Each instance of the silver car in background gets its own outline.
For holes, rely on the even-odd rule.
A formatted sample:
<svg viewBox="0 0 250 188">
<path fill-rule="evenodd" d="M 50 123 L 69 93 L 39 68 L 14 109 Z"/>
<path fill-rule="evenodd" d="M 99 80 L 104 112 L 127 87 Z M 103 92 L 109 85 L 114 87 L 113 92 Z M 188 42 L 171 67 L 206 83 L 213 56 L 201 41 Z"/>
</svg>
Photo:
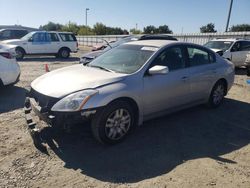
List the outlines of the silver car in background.
<svg viewBox="0 0 250 188">
<path fill-rule="evenodd" d="M 174 41 L 160 40 L 144 40 L 126 43 L 105 53 L 94 60 L 86 66 L 80 64 L 56 70 L 46 74 L 38 78 L 32 82 L 30 93 L 25 102 L 25 109 L 26 117 L 33 111 L 38 116 L 52 126 L 58 129 L 72 125 L 79 122 L 84 124 L 84 120 L 90 119 L 92 131 L 95 138 L 102 143 L 114 144 L 123 140 L 133 127 L 137 125 L 141 125 L 144 121 L 175 111 L 200 104 L 207 104 L 211 107 L 217 107 L 222 103 L 223 99 L 233 84 L 234 78 L 234 65 L 211 50 L 202 46 L 193 44 Z M 31 118 L 26 118 L 28 124 L 31 129 L 32 135 L 40 134 L 34 123 Z"/>
</svg>

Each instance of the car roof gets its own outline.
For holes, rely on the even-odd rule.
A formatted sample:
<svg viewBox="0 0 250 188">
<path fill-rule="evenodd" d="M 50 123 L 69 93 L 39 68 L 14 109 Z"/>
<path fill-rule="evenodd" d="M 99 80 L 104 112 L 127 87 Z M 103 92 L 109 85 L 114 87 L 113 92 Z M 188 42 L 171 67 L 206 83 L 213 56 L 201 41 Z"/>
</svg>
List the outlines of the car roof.
<svg viewBox="0 0 250 188">
<path fill-rule="evenodd" d="M 61 31 L 63 32 L 59 31 L 48 31 L 48 33 L 57 33 L 70 34 L 74 34 L 71 32 L 65 32 Z"/>
<path fill-rule="evenodd" d="M 214 39 L 210 41 L 226 41 L 230 42 L 241 41 L 250 41 L 250 39 L 236 38 L 217 38 L 219 39 Z"/>
<path fill-rule="evenodd" d="M 139 41 L 134 41 L 126 43 L 126 44 L 135 45 L 150 46 L 156 47 L 160 48 L 169 44 L 175 43 L 179 43 L 178 41 L 166 40 L 137 40 Z"/>
</svg>

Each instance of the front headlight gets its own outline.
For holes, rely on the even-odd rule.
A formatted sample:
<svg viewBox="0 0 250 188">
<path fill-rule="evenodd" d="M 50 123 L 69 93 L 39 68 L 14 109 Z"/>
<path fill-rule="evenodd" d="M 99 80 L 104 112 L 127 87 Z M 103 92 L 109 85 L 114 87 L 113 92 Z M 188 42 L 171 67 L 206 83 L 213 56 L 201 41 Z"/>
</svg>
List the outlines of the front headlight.
<svg viewBox="0 0 250 188">
<path fill-rule="evenodd" d="M 53 106 L 51 110 L 54 111 L 68 112 L 77 111 L 81 110 L 85 103 L 94 95 L 99 92 L 96 90 L 82 90 L 84 91 L 77 92 L 69 95 L 65 97 L 59 101 Z"/>
</svg>

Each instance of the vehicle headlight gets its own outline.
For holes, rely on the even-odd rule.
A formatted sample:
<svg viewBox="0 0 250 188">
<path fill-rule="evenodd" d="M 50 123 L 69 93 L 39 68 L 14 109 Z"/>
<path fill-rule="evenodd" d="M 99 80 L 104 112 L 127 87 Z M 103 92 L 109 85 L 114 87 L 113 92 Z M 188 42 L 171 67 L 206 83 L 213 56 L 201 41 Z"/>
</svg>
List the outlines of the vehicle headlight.
<svg viewBox="0 0 250 188">
<path fill-rule="evenodd" d="M 65 97 L 59 101 L 53 106 L 51 110 L 53 111 L 70 112 L 77 111 L 81 110 L 84 105 L 92 96 L 98 93 L 98 91 L 96 90 L 82 90 L 84 91 L 77 92 L 69 95 Z"/>
</svg>

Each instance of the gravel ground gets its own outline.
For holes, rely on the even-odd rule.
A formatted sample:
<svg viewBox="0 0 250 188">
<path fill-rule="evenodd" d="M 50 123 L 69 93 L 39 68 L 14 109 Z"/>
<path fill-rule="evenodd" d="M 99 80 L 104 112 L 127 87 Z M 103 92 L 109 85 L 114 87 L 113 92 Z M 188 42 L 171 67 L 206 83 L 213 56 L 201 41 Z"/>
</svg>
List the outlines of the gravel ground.
<svg viewBox="0 0 250 188">
<path fill-rule="evenodd" d="M 24 114 L 22 110 L 25 94 L 32 80 L 45 73 L 44 66 L 48 63 L 50 70 L 78 63 L 77 55 L 66 61 L 58 60 L 53 57 L 33 58 L 28 58 L 20 63 L 22 74 L 19 83 L 12 87 L 8 87 L 0 90 L 0 187 L 124 187 L 187 187 L 191 188 L 212 187 L 250 187 L 250 85 L 246 84 L 247 77 L 244 69 L 238 69 L 234 86 L 230 91 L 224 103 L 220 108 L 211 110 L 203 106 L 199 106 L 147 122 L 127 138 L 123 143 L 110 147 L 100 145 L 93 139 L 88 127 L 78 126 L 72 133 L 54 136 L 50 141 L 47 155 L 42 153 L 35 148 L 25 126 Z"/>
</svg>

